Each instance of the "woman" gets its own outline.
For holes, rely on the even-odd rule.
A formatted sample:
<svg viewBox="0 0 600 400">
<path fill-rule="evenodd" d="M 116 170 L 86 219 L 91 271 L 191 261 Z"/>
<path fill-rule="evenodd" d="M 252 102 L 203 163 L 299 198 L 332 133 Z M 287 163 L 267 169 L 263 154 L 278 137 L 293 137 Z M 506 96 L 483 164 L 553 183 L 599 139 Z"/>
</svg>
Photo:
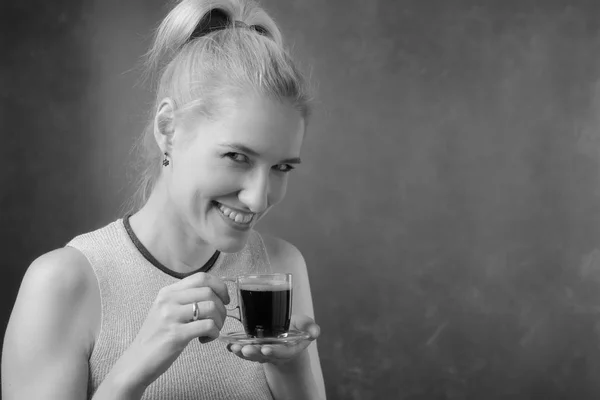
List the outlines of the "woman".
<svg viewBox="0 0 600 400">
<path fill-rule="evenodd" d="M 271 18 L 254 4 L 235 0 L 185 0 L 175 6 L 160 25 L 148 57 L 149 70 L 157 76 L 155 115 L 145 134 L 146 170 L 139 188 L 144 204 L 136 213 L 72 240 L 68 245 L 37 258 L 26 272 L 7 328 L 2 357 L 2 392 L 4 400 L 33 399 L 79 400 L 84 399 L 313 399 L 326 398 L 316 343 L 320 328 L 315 324 L 306 266 L 296 247 L 275 237 L 262 237 L 252 228 L 267 212 L 284 198 L 289 173 L 299 161 L 308 115 L 308 99 L 305 83 L 281 45 L 281 35 Z M 219 277 L 262 272 L 291 272 L 294 276 L 293 328 L 309 332 L 311 338 L 296 345 L 244 346 L 216 341 L 221 330 L 241 330 L 240 323 L 226 316 L 225 304 L 231 303 L 226 285 Z"/>
</svg>

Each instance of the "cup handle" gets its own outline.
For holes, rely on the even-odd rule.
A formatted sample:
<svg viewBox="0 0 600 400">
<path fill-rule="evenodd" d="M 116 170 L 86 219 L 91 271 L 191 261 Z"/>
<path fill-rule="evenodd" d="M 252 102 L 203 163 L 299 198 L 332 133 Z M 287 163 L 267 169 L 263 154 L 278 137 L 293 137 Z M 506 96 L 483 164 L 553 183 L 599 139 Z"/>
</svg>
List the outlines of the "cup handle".
<svg viewBox="0 0 600 400">
<path fill-rule="evenodd" d="M 241 311 L 239 305 L 236 306 L 231 308 L 225 306 L 227 313 L 226 311 L 226 316 L 229 317 L 233 318 L 241 322 Z M 232 282 L 237 285 L 237 280 L 232 278 L 226 277 L 221 277 L 222 280 Z M 238 300 L 238 305 L 239 303 L 239 298 Z"/>
</svg>

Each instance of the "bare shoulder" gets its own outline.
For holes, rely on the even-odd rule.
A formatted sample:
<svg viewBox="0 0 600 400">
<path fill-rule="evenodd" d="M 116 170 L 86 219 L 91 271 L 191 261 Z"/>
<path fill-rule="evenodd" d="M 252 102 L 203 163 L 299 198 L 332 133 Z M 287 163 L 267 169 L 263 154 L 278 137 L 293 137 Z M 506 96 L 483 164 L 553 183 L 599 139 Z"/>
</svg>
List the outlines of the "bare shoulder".
<svg viewBox="0 0 600 400">
<path fill-rule="evenodd" d="M 41 256 L 31 263 L 24 276 L 5 333 L 2 357 L 2 393 L 9 398 L 83 398 L 87 384 L 87 361 L 91 352 L 100 320 L 100 306 L 99 291 L 94 274 L 86 258 L 76 249 L 67 247 L 52 251 Z M 32 376 L 39 377 L 34 385 L 26 380 Z"/>
<path fill-rule="evenodd" d="M 268 234 L 261 234 L 268 255 L 272 266 L 275 272 L 301 272 L 306 270 L 305 260 L 301 252 L 296 246 L 285 240 Z M 289 271 L 281 270 L 281 268 L 287 269 L 291 268 L 295 271 Z"/>
<path fill-rule="evenodd" d="M 69 247 L 64 247 L 47 253 L 34 260 L 27 270 L 22 281 L 9 322 L 9 331 L 13 330 L 20 335 L 28 329 L 43 328 L 39 325 L 45 324 L 44 329 L 51 329 L 47 337 L 51 337 L 53 328 L 59 337 L 64 330 L 63 322 L 76 331 L 78 336 L 89 338 L 94 335 L 96 321 L 99 322 L 99 291 L 96 279 L 92 269 L 86 257 L 76 249 Z M 26 322 L 31 314 L 36 315 L 35 323 Z"/>
<path fill-rule="evenodd" d="M 94 275 L 88 261 L 82 253 L 75 249 L 70 247 L 64 247 L 47 253 L 34 260 L 27 270 L 23 279 L 20 292 L 24 291 L 27 292 L 31 289 L 35 289 L 35 293 L 39 291 L 48 292 L 55 292 L 67 297 L 75 298 L 79 296 L 85 296 L 96 284 Z"/>
</svg>

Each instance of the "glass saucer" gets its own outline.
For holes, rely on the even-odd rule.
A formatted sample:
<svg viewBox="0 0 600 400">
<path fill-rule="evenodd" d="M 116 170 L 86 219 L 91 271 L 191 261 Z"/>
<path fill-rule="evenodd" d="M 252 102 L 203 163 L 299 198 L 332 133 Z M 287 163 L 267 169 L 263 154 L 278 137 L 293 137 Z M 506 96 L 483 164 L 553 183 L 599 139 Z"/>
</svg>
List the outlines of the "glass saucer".
<svg viewBox="0 0 600 400">
<path fill-rule="evenodd" d="M 233 332 L 221 333 L 219 340 L 229 344 L 252 345 L 281 344 L 292 345 L 304 340 L 311 338 L 309 333 L 296 330 L 291 330 L 277 337 L 268 337 L 258 338 L 247 335 L 244 331 L 238 332 Z"/>
</svg>

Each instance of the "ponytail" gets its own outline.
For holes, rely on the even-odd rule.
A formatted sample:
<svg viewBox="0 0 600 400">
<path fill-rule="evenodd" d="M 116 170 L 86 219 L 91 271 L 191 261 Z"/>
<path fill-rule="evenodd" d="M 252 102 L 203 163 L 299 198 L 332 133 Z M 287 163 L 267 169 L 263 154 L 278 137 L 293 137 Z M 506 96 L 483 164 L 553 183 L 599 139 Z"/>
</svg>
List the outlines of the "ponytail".
<svg viewBox="0 0 600 400">
<path fill-rule="evenodd" d="M 237 0 L 219 0 L 215 1 L 189 0 L 182 0 L 175 6 L 163 20 L 156 31 L 153 44 L 146 56 L 145 67 L 146 73 L 151 76 L 160 73 L 160 69 L 170 62 L 185 44 L 218 30 L 243 26 L 248 27 L 265 36 L 270 38 L 281 47 L 283 46 L 281 34 L 277 26 L 267 13 L 263 10 L 252 0 L 243 1 Z"/>
</svg>

